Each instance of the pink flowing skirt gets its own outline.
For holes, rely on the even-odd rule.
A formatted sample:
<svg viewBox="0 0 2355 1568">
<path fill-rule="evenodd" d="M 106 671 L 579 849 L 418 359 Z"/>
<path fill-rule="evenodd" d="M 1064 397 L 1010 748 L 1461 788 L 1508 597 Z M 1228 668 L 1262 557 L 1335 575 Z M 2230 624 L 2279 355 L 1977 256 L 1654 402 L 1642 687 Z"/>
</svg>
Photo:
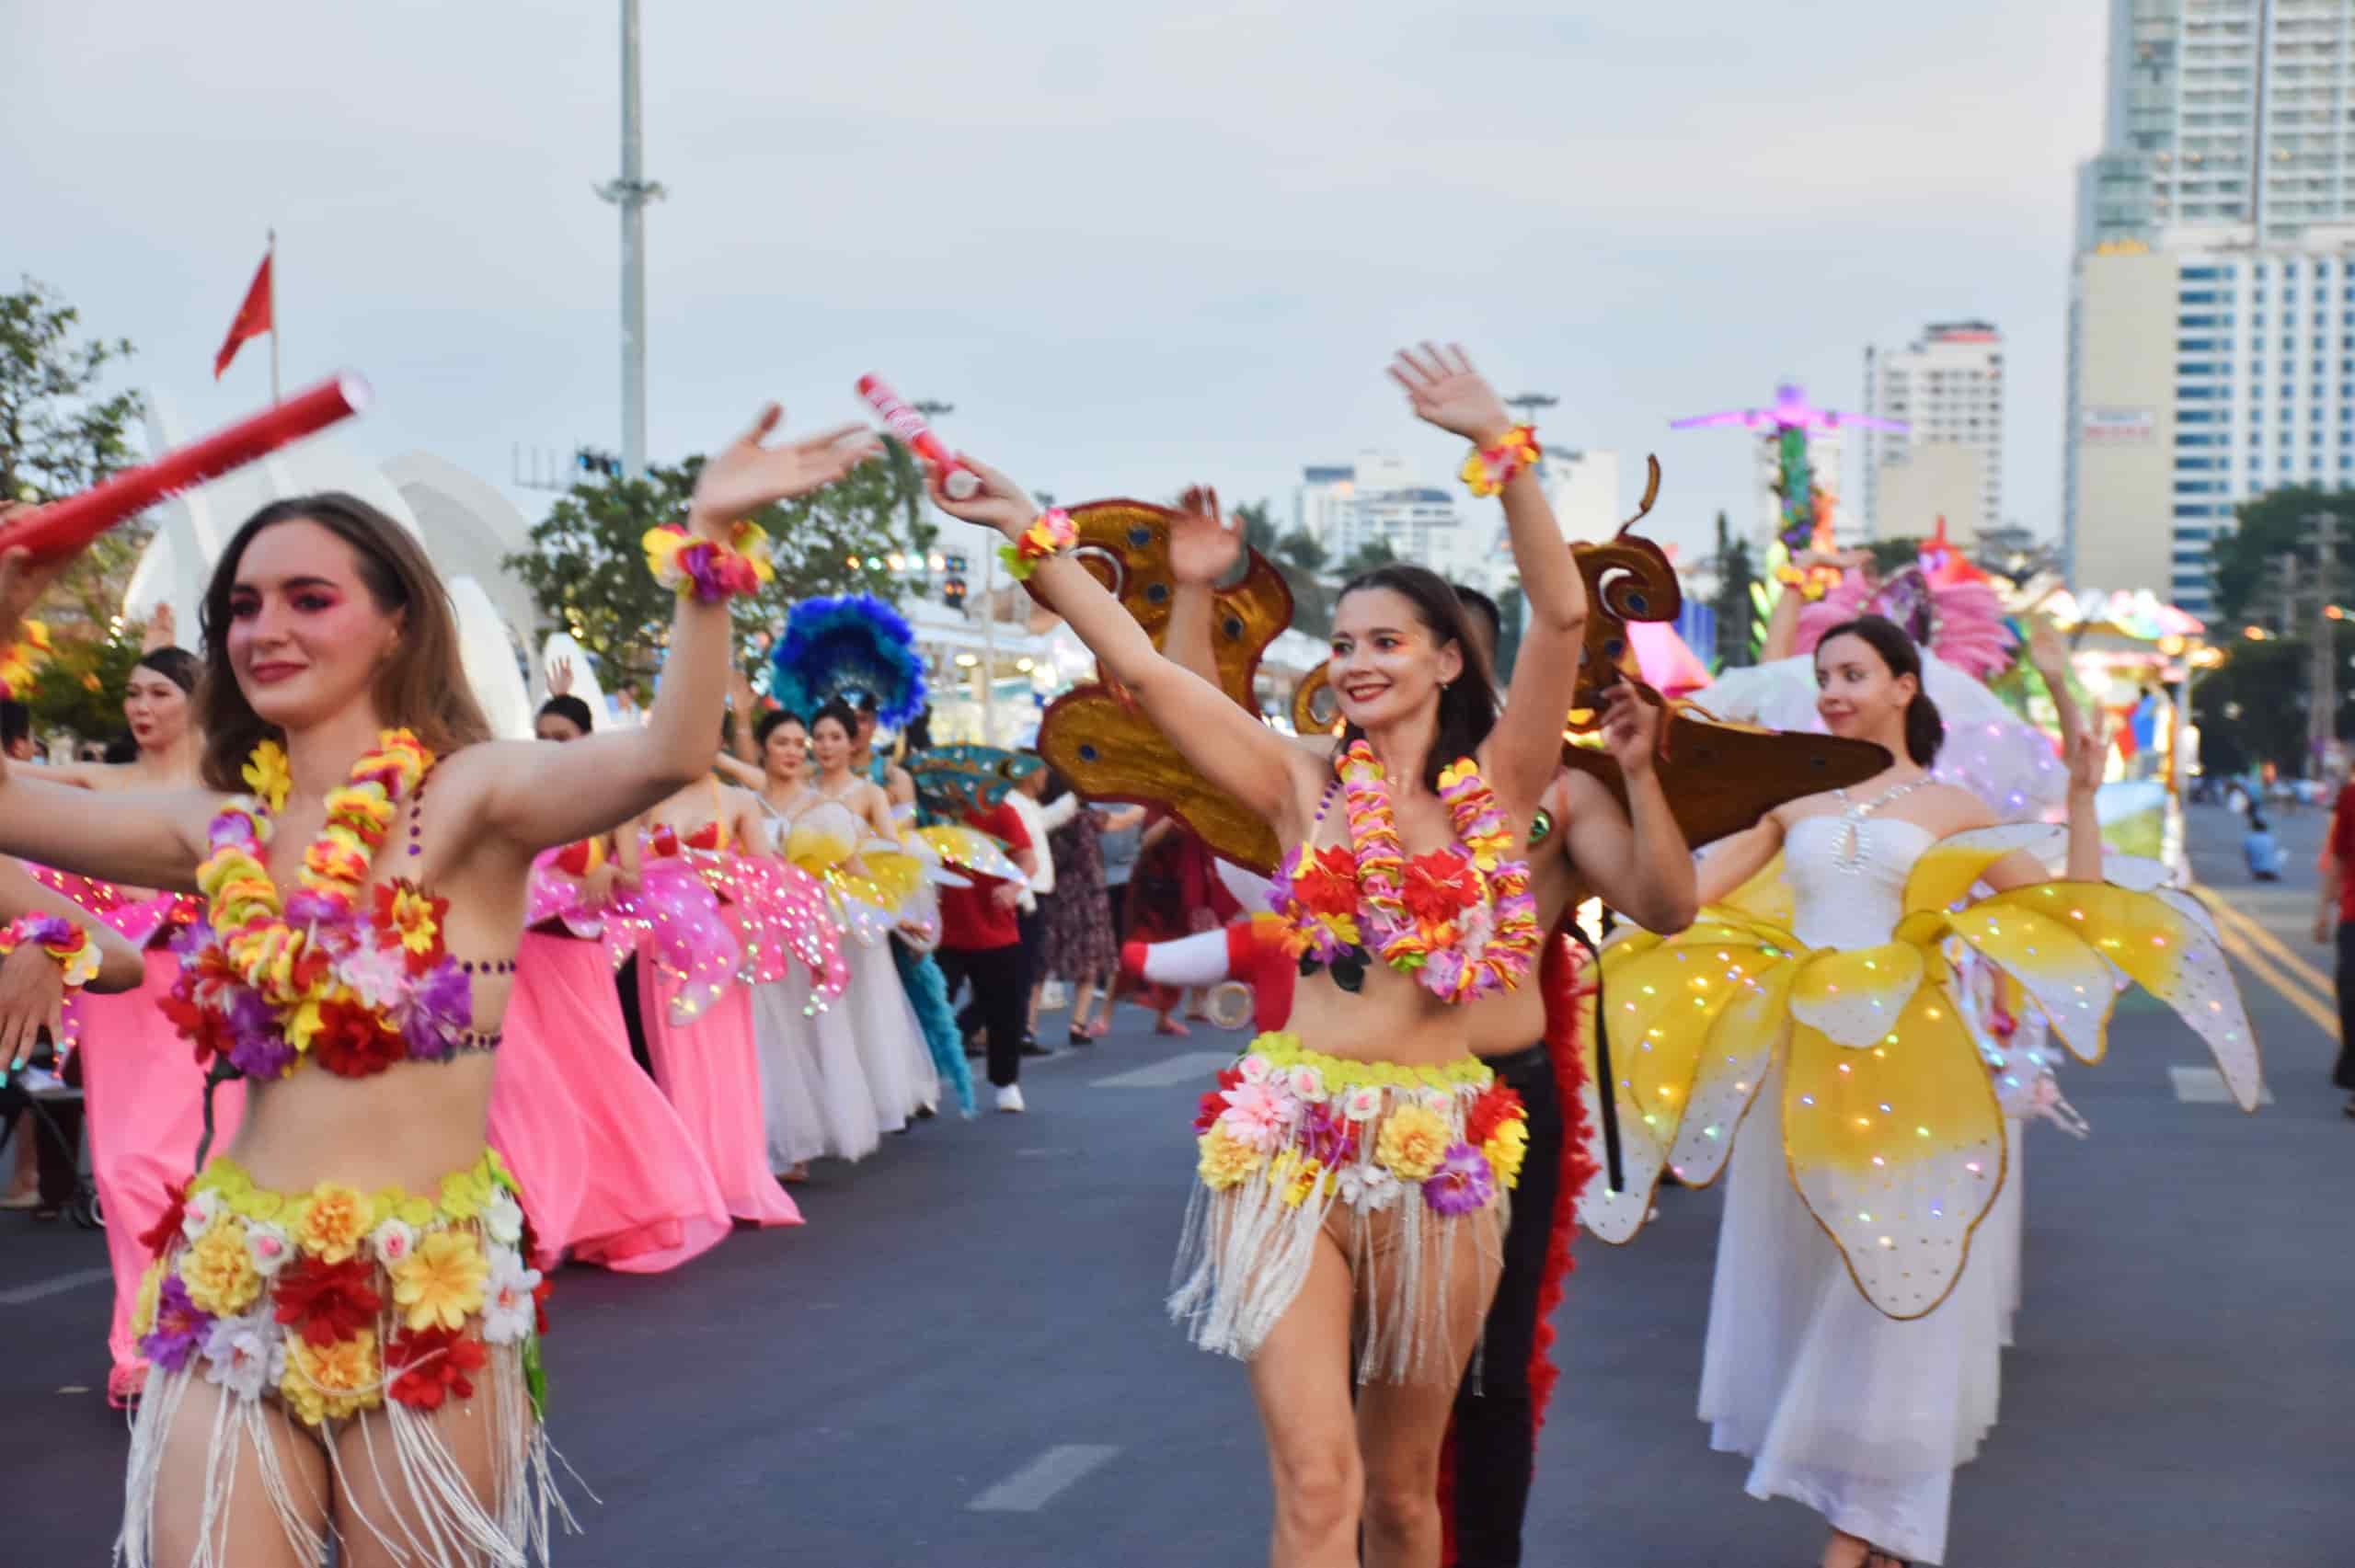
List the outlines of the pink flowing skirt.
<svg viewBox="0 0 2355 1568">
<path fill-rule="evenodd" d="M 670 1002 L 682 990 L 678 982 L 661 971 L 649 948 L 641 947 L 638 966 L 642 1021 L 657 1081 L 703 1152 L 724 1196 L 729 1213 L 741 1220 L 764 1226 L 801 1224 L 799 1210 L 771 1172 L 768 1157 L 762 1070 L 749 987 L 731 979 L 684 1025 L 673 1022 Z"/>
<path fill-rule="evenodd" d="M 84 991 L 77 1000 L 86 1122 L 94 1175 L 104 1215 L 115 1296 L 109 1339 L 116 1392 L 127 1390 L 144 1366 L 129 1325 L 142 1276 L 153 1256 L 139 1237 L 160 1221 L 168 1205 L 167 1188 L 189 1180 L 201 1133 L 204 1074 L 195 1062 L 191 1047 L 157 1007 L 178 977 L 179 961 L 167 951 L 151 948 L 145 955 L 146 980 L 134 990 L 109 995 Z M 231 1082 L 216 1090 L 214 1150 L 225 1149 L 235 1136 L 244 1106 L 244 1086 Z"/>
<path fill-rule="evenodd" d="M 569 1248 L 575 1259 L 623 1272 L 654 1273 L 674 1268 L 716 1245 L 731 1229 L 722 1194 L 687 1127 L 631 1057 L 610 964 L 601 943 L 527 931 L 522 939 L 514 987 L 507 1012 L 489 1117 L 489 1138 L 518 1178 L 544 1253 Z"/>
</svg>

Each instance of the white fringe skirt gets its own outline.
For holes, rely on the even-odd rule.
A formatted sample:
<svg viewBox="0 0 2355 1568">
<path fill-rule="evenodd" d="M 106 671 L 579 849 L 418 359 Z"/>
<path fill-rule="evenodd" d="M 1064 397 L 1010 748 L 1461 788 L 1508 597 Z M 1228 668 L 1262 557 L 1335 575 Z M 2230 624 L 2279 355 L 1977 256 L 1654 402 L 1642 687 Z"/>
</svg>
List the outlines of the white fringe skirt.
<svg viewBox="0 0 2355 1568">
<path fill-rule="evenodd" d="M 1516 1093 L 1471 1056 L 1440 1069 L 1350 1060 L 1307 1050 L 1291 1035 L 1262 1034 L 1203 1099 L 1197 1121 L 1200 1182 L 1189 1205 L 1168 1309 L 1199 1347 L 1250 1360 L 1304 1285 L 1322 1237 L 1331 1237 L 1359 1285 L 1351 1349 L 1359 1383 L 1454 1382 L 1471 1348 L 1452 1343 L 1456 1270 L 1499 1261 L 1509 1189 L 1516 1183 L 1526 1147 L 1526 1115 Z"/>
<path fill-rule="evenodd" d="M 516 1183 L 488 1149 L 472 1168 L 445 1176 L 431 1197 L 390 1188 L 368 1194 L 327 1181 L 303 1194 L 264 1191 L 228 1158 L 211 1160 L 167 1219 L 132 1320 L 152 1370 L 134 1420 L 117 1563 L 154 1568 L 165 1549 L 157 1512 L 169 1515 L 170 1568 L 233 1568 L 257 1549 L 236 1535 L 270 1519 L 303 1561 L 323 1564 L 341 1533 L 365 1530 L 384 1555 L 416 1568 L 523 1568 L 547 1562 L 551 1518 L 574 1527 L 553 1484 L 542 1419 L 538 1288 Z M 201 1437 L 178 1429 L 201 1421 Z"/>
</svg>

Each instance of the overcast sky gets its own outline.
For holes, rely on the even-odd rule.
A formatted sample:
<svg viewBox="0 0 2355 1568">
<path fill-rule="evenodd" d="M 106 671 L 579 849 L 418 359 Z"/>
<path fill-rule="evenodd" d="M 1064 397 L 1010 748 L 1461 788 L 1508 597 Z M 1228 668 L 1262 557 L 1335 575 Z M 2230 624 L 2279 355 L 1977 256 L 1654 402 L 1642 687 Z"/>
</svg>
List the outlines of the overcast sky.
<svg viewBox="0 0 2355 1568">
<path fill-rule="evenodd" d="M 664 460 L 709 446 L 773 394 L 804 424 L 852 417 L 861 372 L 958 406 L 944 433 L 1063 500 L 1121 493 L 1163 498 L 1196 476 L 1288 514 L 1299 466 L 1387 446 L 1442 477 L 1460 457 L 1450 439 L 1411 423 L 1380 368 L 1397 341 L 1458 338 L 1504 388 L 1554 392 L 1547 441 L 1619 450 L 1630 504 L 1646 450 L 1665 464 L 1657 536 L 1700 546 L 1719 507 L 1749 515 L 1750 455 L 1734 433 L 1670 433 L 1671 416 L 1766 401 L 1778 376 L 1798 375 L 1823 403 L 1855 407 L 1867 343 L 1902 344 L 1929 319 L 1987 316 L 2008 338 L 2007 511 L 2042 533 L 2057 531 L 2072 166 L 2097 143 L 2105 9 L 2097 0 L 1603 5 L 1197 4 L 900 6 L 649 0 L 643 47 L 646 170 L 672 191 L 649 214 L 650 454 Z M 591 188 L 618 172 L 618 5 L 602 0 L 339 5 L 0 0 L 0 274 L 38 277 L 142 351 L 134 372 L 201 431 L 267 398 L 267 346 L 252 344 L 216 388 L 210 361 L 275 224 L 287 383 L 355 366 L 381 398 L 352 440 L 380 457 L 422 446 L 503 484 L 514 445 L 618 444 L 617 219 Z"/>
</svg>

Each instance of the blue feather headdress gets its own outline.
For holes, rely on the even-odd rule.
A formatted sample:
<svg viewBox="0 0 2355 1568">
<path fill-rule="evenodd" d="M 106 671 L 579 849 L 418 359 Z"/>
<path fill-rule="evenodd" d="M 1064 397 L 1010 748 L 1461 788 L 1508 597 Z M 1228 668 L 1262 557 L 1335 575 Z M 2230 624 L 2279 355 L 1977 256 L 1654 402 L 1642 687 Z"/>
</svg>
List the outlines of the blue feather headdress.
<svg viewBox="0 0 2355 1568">
<path fill-rule="evenodd" d="M 894 730 L 902 729 L 925 710 L 926 696 L 924 664 L 909 623 L 889 604 L 867 593 L 805 601 L 795 605 L 772 654 L 771 694 L 786 710 L 806 716 L 827 703 L 853 691 L 874 697 L 879 724 Z"/>
</svg>

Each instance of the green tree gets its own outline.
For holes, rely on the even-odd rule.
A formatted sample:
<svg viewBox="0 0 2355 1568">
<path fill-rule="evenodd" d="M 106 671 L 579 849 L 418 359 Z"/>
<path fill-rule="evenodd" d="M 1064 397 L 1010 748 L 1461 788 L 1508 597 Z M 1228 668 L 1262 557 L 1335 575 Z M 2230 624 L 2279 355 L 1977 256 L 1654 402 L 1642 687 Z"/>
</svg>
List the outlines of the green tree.
<svg viewBox="0 0 2355 1568">
<path fill-rule="evenodd" d="M 530 532 L 534 549 L 505 560 L 532 592 L 546 632 L 564 628 L 599 661 L 601 677 L 609 689 L 629 686 L 646 697 L 662 661 L 674 599 L 647 573 L 641 538 L 649 528 L 684 518 L 703 461 L 699 455 L 677 465 L 652 465 L 643 479 L 619 478 L 575 486 Z M 798 600 L 859 590 L 896 600 L 902 584 L 885 558 L 896 551 L 928 552 L 938 533 L 919 510 L 923 491 L 917 471 L 895 441 L 887 441 L 887 458 L 864 465 L 839 485 L 761 512 L 752 519 L 768 533 L 778 576 L 760 596 L 737 599 L 730 607 L 740 642 L 773 632 Z"/>
<path fill-rule="evenodd" d="M 1720 588 L 1712 602 L 1715 614 L 1715 656 L 1719 669 L 1748 666 L 1754 661 L 1752 589 L 1757 577 L 1747 541 L 1734 536 L 1726 513 L 1720 509 L 1716 518 L 1717 567 Z"/>
<path fill-rule="evenodd" d="M 1257 502 L 1240 504 L 1234 508 L 1233 515 L 1243 526 L 1244 544 L 1249 548 L 1270 557 L 1275 554 L 1281 534 L 1271 516 L 1269 503 L 1263 499 Z"/>
<path fill-rule="evenodd" d="M 1337 574 L 1342 581 L 1396 561 L 1398 557 L 1394 547 L 1386 535 L 1377 535 L 1363 543 L 1341 563 Z"/>
<path fill-rule="evenodd" d="M 1919 535 L 1871 541 L 1866 547 L 1871 552 L 1873 570 L 1884 578 L 1916 564 L 1924 540 Z"/>
<path fill-rule="evenodd" d="M 118 472 L 134 459 L 130 429 L 144 406 L 136 391 L 106 392 L 100 383 L 134 350 L 127 340 L 85 340 L 79 336 L 80 314 L 44 283 L 25 277 L 18 291 L 0 294 L 0 498 L 40 503 L 77 493 Z M 85 736 L 112 734 L 122 728 L 119 703 L 123 678 L 138 655 L 139 629 L 117 624 L 125 589 L 151 531 L 133 522 L 101 535 L 55 582 L 39 610 L 57 646 L 56 658 L 36 681 L 29 702 L 40 729 L 64 727 Z"/>
<path fill-rule="evenodd" d="M 1330 557 L 1324 545 L 1304 531 L 1295 529 L 1281 535 L 1266 553 L 1285 578 L 1294 596 L 1293 627 L 1319 640 L 1330 635 L 1333 589 L 1324 575 Z"/>
<path fill-rule="evenodd" d="M 2269 760 L 2292 775 L 2302 768 L 2307 749 L 2307 707 L 2312 651 L 2303 641 L 2271 638 L 2261 641 L 2237 640 L 2230 645 L 2227 663 L 2202 677 L 2191 699 L 2194 722 L 2200 727 L 2203 765 L 2225 772 Z"/>
<path fill-rule="evenodd" d="M 2236 527 L 2214 539 L 2210 545 L 2210 566 L 2214 589 L 2215 621 L 2232 625 L 2249 621 L 2278 622 L 2280 597 L 2274 560 L 2284 554 L 2296 557 L 2296 581 L 2303 596 L 2319 588 L 2335 599 L 2345 594 L 2350 554 L 2355 554 L 2355 492 L 2296 485 L 2271 491 L 2245 502 L 2235 509 Z M 2324 512 L 2338 518 L 2336 556 L 2339 569 L 2331 584 L 2315 582 L 2319 564 L 2316 532 L 2307 520 Z"/>
</svg>

